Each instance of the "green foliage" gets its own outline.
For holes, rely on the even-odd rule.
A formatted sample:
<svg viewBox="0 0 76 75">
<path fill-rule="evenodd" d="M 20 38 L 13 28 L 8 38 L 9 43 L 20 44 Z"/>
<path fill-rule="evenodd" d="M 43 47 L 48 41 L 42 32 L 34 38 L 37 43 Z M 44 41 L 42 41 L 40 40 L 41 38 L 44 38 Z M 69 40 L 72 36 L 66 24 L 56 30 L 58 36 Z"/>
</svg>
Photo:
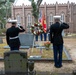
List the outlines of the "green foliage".
<svg viewBox="0 0 76 75">
<path fill-rule="evenodd" d="M 0 23 L 5 24 L 6 23 L 6 19 L 10 17 L 11 15 L 11 3 L 15 1 L 13 0 L 0 0 Z"/>
<path fill-rule="evenodd" d="M 32 9 L 32 15 L 34 16 L 35 22 L 38 22 L 39 11 L 39 7 L 42 1 L 43 0 L 37 0 L 37 2 L 36 2 L 33 0 L 28 0 L 31 1 Z"/>
<path fill-rule="evenodd" d="M 10 0 L 10 2 L 14 2 L 16 0 Z"/>
<path fill-rule="evenodd" d="M 5 4 L 6 0 L 0 0 L 0 6 L 4 4 Z"/>
<path fill-rule="evenodd" d="M 1 36 L 5 35 L 6 31 L 5 27 L 4 29 L 0 29 L 0 36 Z"/>
<path fill-rule="evenodd" d="M 4 6 L 2 4 L 0 11 L 0 19 L 1 23 L 5 23 L 4 17 L 6 16 L 6 11 Z"/>
<path fill-rule="evenodd" d="M 31 1 L 33 0 L 28 0 Z"/>
<path fill-rule="evenodd" d="M 6 18 L 12 17 L 11 16 L 11 2 L 8 1 L 10 0 L 8 0 L 5 5 L 6 5 Z"/>
<path fill-rule="evenodd" d="M 35 2 L 33 1 L 35 0 L 32 0 L 32 5 L 33 11 L 32 9 L 32 14 L 36 20 L 38 18 L 38 14 L 39 14 L 37 11 L 37 6 Z"/>
</svg>

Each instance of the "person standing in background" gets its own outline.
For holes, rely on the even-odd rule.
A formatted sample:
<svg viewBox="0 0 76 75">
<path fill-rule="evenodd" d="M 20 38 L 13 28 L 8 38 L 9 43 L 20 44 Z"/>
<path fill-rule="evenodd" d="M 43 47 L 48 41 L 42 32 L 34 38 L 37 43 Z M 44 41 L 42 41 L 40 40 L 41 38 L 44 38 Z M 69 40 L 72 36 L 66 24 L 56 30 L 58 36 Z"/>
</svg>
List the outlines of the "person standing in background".
<svg viewBox="0 0 76 75">
<path fill-rule="evenodd" d="M 12 26 L 11 27 L 7 29 L 6 34 L 6 41 L 9 46 L 11 51 L 15 50 L 19 50 L 20 44 L 19 36 L 18 36 L 20 32 L 24 32 L 25 30 L 22 26 L 16 27 L 17 21 L 18 20 L 10 20 L 7 22 L 12 24 Z"/>
<path fill-rule="evenodd" d="M 35 35 L 35 38 L 37 42 L 38 40 L 38 35 Z"/>
<path fill-rule="evenodd" d="M 40 40 L 43 41 L 43 33 L 41 33 L 40 36 Z"/>
<path fill-rule="evenodd" d="M 54 59 L 55 64 L 53 65 L 57 68 L 61 68 L 62 66 L 62 55 L 63 49 L 63 45 L 64 41 L 63 43 L 62 31 L 65 29 L 68 29 L 69 27 L 69 25 L 68 24 L 63 22 L 64 23 L 60 23 L 60 20 L 61 16 L 54 16 L 54 19 L 55 23 L 50 26 L 50 41 L 53 45 Z"/>
<path fill-rule="evenodd" d="M 49 42 L 50 40 L 50 27 L 48 27 L 47 32 L 47 36 Z"/>
<path fill-rule="evenodd" d="M 44 34 L 44 41 L 47 41 L 47 32 L 42 33 Z"/>
</svg>

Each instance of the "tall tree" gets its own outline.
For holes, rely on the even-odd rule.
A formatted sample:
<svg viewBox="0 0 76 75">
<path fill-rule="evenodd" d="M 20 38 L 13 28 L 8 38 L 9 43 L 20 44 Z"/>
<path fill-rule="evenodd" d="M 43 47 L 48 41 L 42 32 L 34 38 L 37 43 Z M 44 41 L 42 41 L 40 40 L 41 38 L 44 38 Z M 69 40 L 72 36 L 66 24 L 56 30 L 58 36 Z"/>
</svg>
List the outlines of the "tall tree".
<svg viewBox="0 0 76 75">
<path fill-rule="evenodd" d="M 39 7 L 42 1 L 43 0 L 36 0 L 36 2 L 33 0 L 28 0 L 31 1 L 32 11 L 32 15 L 34 16 L 35 22 L 38 22 L 39 11 Z"/>
<path fill-rule="evenodd" d="M 6 15 L 5 16 L 6 12 L 5 10 L 6 8 L 4 4 L 7 2 L 4 0 L 0 0 L 0 24 L 5 23 L 4 18 Z"/>
</svg>

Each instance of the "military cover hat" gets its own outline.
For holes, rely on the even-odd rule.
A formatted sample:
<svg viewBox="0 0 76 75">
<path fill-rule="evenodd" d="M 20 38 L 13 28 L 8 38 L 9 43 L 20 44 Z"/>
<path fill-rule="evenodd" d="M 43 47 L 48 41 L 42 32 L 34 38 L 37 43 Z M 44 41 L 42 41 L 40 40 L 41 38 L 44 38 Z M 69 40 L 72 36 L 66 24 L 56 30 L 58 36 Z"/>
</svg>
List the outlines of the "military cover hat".
<svg viewBox="0 0 76 75">
<path fill-rule="evenodd" d="M 16 19 L 12 20 L 13 19 L 8 19 L 8 21 L 6 22 L 11 23 L 17 23 L 17 20 Z"/>
<path fill-rule="evenodd" d="M 52 17 L 55 19 L 61 19 L 61 16 L 57 15 Z"/>
</svg>

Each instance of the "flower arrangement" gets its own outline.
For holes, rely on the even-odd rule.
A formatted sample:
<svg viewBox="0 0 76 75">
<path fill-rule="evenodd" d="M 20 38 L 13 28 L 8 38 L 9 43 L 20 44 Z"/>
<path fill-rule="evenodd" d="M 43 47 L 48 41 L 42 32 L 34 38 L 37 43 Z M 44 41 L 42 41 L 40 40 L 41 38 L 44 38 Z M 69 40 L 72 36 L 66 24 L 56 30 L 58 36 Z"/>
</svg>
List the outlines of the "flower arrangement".
<svg viewBox="0 0 76 75">
<path fill-rule="evenodd" d="M 40 35 L 43 31 L 43 26 L 39 23 L 33 23 L 35 24 L 31 26 L 31 32 L 35 35 Z"/>
<path fill-rule="evenodd" d="M 44 46 L 47 48 L 49 48 L 50 44 L 51 44 L 50 41 L 48 41 L 44 43 Z"/>
</svg>

